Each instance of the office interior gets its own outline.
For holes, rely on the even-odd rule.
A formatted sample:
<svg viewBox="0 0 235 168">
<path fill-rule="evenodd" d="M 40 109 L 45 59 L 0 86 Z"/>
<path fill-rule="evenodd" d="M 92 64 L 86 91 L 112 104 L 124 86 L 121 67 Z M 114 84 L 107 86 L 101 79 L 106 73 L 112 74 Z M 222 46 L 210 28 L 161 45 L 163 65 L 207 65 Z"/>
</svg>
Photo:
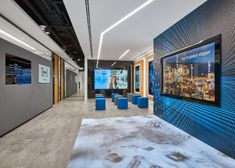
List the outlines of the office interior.
<svg viewBox="0 0 235 168">
<path fill-rule="evenodd" d="M 235 168 L 235 162 L 235 58 L 235 0 L 177 0 L 120 0 L 1 0 L 0 11 L 0 156 L 0 168 L 18 168 L 119 168 L 123 167 L 130 168 Z"/>
</svg>

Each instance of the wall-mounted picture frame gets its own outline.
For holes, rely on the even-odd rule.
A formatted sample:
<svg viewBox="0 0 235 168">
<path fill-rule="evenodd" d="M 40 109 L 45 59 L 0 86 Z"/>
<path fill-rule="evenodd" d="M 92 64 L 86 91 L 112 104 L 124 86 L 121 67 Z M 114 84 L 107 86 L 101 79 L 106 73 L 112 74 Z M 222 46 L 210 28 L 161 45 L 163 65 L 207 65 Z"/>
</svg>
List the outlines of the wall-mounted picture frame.
<svg viewBox="0 0 235 168">
<path fill-rule="evenodd" d="M 40 84 L 46 84 L 50 83 L 50 75 L 51 77 L 50 72 L 50 67 L 40 64 L 38 66 L 38 71 L 39 79 L 38 79 Z"/>
</svg>

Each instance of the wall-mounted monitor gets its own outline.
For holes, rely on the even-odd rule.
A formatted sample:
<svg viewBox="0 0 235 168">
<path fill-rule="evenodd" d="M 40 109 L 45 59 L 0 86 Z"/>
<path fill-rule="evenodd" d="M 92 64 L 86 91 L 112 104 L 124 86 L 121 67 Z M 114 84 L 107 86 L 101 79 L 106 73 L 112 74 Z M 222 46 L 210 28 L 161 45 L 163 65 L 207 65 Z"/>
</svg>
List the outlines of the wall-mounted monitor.
<svg viewBox="0 0 235 168">
<path fill-rule="evenodd" d="M 140 91 L 140 67 L 138 64 L 135 68 L 135 91 L 138 92 Z"/>
<path fill-rule="evenodd" d="M 50 83 L 50 67 L 43 65 L 39 64 L 38 68 L 39 66 L 39 83 L 43 84 Z"/>
<path fill-rule="evenodd" d="M 161 66 L 162 70 L 161 79 L 161 95 L 184 99 L 189 100 L 200 102 L 204 102 L 208 104 L 215 105 L 219 106 L 220 102 L 220 65 L 221 43 L 221 35 L 200 42 L 196 44 L 183 49 L 162 57 L 161 60 Z"/>
<path fill-rule="evenodd" d="M 23 58 L 8 54 L 6 54 L 5 74 L 6 84 L 8 85 L 17 84 L 21 85 L 22 84 L 31 84 L 31 61 Z"/>
<path fill-rule="evenodd" d="M 154 61 L 152 60 L 153 61 L 149 61 L 148 64 L 148 91 L 149 95 L 153 95 L 154 93 Z"/>
<path fill-rule="evenodd" d="M 97 89 L 128 89 L 128 70 L 120 70 L 102 69 L 95 69 L 94 74 L 94 88 Z"/>
</svg>

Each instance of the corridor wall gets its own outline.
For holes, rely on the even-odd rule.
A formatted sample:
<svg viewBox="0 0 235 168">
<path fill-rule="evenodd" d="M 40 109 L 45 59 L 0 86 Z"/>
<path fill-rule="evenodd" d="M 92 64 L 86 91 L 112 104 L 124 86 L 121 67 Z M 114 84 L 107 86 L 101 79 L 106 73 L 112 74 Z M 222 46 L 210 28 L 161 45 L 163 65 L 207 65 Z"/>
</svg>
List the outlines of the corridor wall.
<svg viewBox="0 0 235 168">
<path fill-rule="evenodd" d="M 52 106 L 53 102 L 52 91 L 52 62 L 42 58 L 30 52 L 19 47 L 0 38 L 0 136 L 8 132 L 23 123 L 39 114 Z M 5 78 L 5 55 L 6 53 L 14 55 L 31 61 L 31 76 L 32 80 L 31 84 L 15 85 L 17 84 L 11 85 L 6 85 Z M 50 67 L 51 72 L 50 77 L 50 83 L 44 84 L 39 84 L 39 78 L 38 74 L 39 68 L 39 64 L 41 64 Z"/>
<path fill-rule="evenodd" d="M 199 139 L 223 152 L 231 157 L 235 158 L 235 88 L 235 50 L 234 52 L 235 44 L 235 0 L 229 0 L 224 1 L 218 0 L 208 0 L 208 1 L 160 35 L 154 39 L 154 51 L 155 55 L 154 59 L 155 65 L 155 91 L 154 100 L 155 102 L 154 113 L 168 122 L 189 133 Z M 160 61 L 160 57 L 166 54 L 193 44 L 217 35 L 222 34 L 222 59 L 221 93 L 221 107 L 215 107 L 182 100 L 165 97 L 160 95 L 160 76 L 161 72 Z"/>
<path fill-rule="evenodd" d="M 77 93 L 77 79 L 76 81 L 77 77 L 77 74 L 74 72 L 67 69 L 66 70 L 66 97 L 68 97 L 76 93 Z"/>
</svg>

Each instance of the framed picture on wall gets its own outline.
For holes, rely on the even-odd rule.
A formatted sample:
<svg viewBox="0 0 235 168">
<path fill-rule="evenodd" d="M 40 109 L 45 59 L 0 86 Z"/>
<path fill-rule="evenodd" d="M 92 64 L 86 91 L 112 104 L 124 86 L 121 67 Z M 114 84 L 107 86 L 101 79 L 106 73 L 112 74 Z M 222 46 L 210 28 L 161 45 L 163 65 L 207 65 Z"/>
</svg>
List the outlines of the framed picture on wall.
<svg viewBox="0 0 235 168">
<path fill-rule="evenodd" d="M 6 54 L 5 74 L 6 84 L 8 85 L 17 84 L 21 85 L 22 84 L 31 84 L 31 61 L 20 57 L 9 54 Z"/>
<path fill-rule="evenodd" d="M 39 76 L 39 83 L 43 84 L 50 83 L 50 67 L 40 64 L 39 64 L 38 68 L 39 66 L 39 72 L 38 70 Z"/>
<path fill-rule="evenodd" d="M 139 65 L 135 67 L 135 91 L 138 92 L 140 91 L 140 66 Z"/>
</svg>

